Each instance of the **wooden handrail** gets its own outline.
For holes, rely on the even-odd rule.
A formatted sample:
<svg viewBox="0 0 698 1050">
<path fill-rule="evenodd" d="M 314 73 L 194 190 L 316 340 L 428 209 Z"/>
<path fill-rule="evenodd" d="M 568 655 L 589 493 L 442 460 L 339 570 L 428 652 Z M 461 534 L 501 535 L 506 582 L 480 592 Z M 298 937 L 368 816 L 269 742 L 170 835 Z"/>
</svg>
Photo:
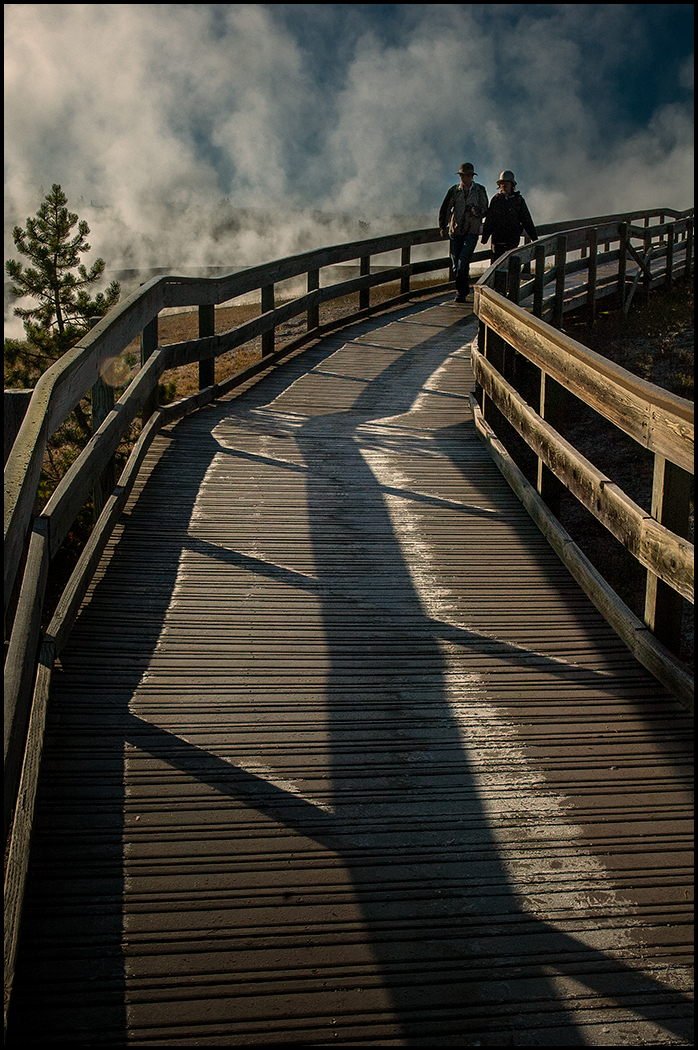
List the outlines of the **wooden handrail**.
<svg viewBox="0 0 698 1050">
<path fill-rule="evenodd" d="M 694 408 L 692 403 L 644 380 L 535 317 L 486 286 L 477 285 L 475 293 L 475 311 L 488 329 L 495 332 L 539 368 L 596 411 L 603 415 L 640 444 L 654 452 L 658 452 L 687 471 L 694 472 L 693 430 Z"/>
<path fill-rule="evenodd" d="M 438 271 L 450 265 L 447 257 L 407 264 L 411 247 L 439 242 L 439 232 L 431 228 L 325 248 L 214 278 L 155 277 L 117 307 L 39 379 L 5 469 L 5 601 L 7 606 L 30 524 L 47 439 L 98 380 L 103 361 L 123 351 L 139 332 L 152 329 L 162 308 L 196 305 L 203 311 L 250 291 L 273 288 L 276 283 L 307 274 L 310 291 L 233 330 L 161 348 L 148 360 L 57 488 L 43 513 L 47 528 L 49 558 L 55 555 L 80 509 L 136 415 L 151 403 L 163 371 L 192 362 L 210 360 L 258 336 L 267 337 L 277 325 L 303 312 L 317 323 L 318 304 L 357 291 L 365 298 L 370 288 L 400 278 L 403 297 L 412 275 Z M 565 222 L 541 229 L 542 239 L 519 249 L 519 259 L 534 260 L 539 267 L 548 253 L 574 251 L 587 244 L 592 229 L 597 244 L 620 238 L 619 229 L 625 228 L 629 238 L 639 229 L 645 239 L 672 227 L 664 221 L 669 208 Z M 361 261 L 361 276 L 320 289 L 318 275 L 321 268 L 353 260 Z M 26 659 L 19 674 L 14 656 L 9 665 L 9 697 L 26 696 Z M 369 263 L 372 255 L 401 250 L 401 266 L 371 274 Z M 13 654 L 36 650 L 39 642 L 27 628 L 27 619 L 9 647 Z M 536 273 L 540 293 L 551 280 L 560 288 L 565 262 L 551 271 Z M 21 583 L 25 602 L 39 593 L 28 566 Z M 222 389 L 210 383 L 208 388 L 186 403 L 191 411 Z M 678 232 L 688 229 L 688 217 L 675 212 Z M 490 268 L 479 283 L 482 288 L 498 269 L 500 263 Z M 656 424 L 656 448 L 668 450 L 660 441 L 662 427 Z M 273 363 L 270 355 L 250 371 L 254 372 Z M 660 215 L 660 226 L 650 226 L 651 218 Z M 632 221 L 645 220 L 646 227 L 633 227 Z M 476 253 L 476 260 L 488 257 L 485 251 Z M 529 286 L 517 283 L 521 295 Z M 225 387 L 230 388 L 239 380 L 234 377 Z M 274 351 L 274 361 L 285 352 Z M 208 332 L 214 328 L 208 316 Z M 284 349 L 299 345 L 297 340 Z"/>
<path fill-rule="evenodd" d="M 694 602 L 694 549 L 686 539 L 690 485 L 694 459 L 694 404 L 645 381 L 565 335 L 558 329 L 565 311 L 586 303 L 593 317 L 597 299 L 620 291 L 625 312 L 640 279 L 647 291 L 661 283 L 671 284 L 675 274 L 692 272 L 692 209 L 681 213 L 662 208 L 659 224 L 651 225 L 652 213 L 644 216 L 646 226 L 637 226 L 626 217 L 614 222 L 604 217 L 596 227 L 570 227 L 513 250 L 495 261 L 475 286 L 474 309 L 481 323 L 477 347 L 471 352 L 476 379 L 483 392 L 483 408 L 475 407 L 478 426 L 511 484 L 531 509 L 537 499 L 536 518 L 551 536 L 556 528 L 560 556 L 583 578 L 587 591 L 641 661 L 681 699 L 692 706 L 692 679 L 683 672 L 673 652 L 678 650 L 682 599 Z M 651 511 L 644 510 L 562 438 L 555 388 L 564 388 L 655 455 L 655 476 Z M 569 538 L 558 540 L 564 531 L 555 516 L 560 497 L 555 483 L 562 483 L 633 555 L 648 572 L 644 627 L 655 636 L 649 643 L 639 630 L 637 618 L 599 579 L 582 554 Z M 509 452 L 495 451 L 497 429 L 487 405 L 491 403 L 538 456 L 537 491 L 528 492 L 528 483 Z M 540 371 L 540 391 L 536 405 L 528 404 L 515 385 L 511 363 L 514 352 L 523 356 Z M 564 290 L 568 276 L 585 273 L 588 277 L 574 297 Z M 628 260 L 639 268 L 629 296 L 625 295 Z M 522 282 L 522 267 L 534 263 L 534 279 Z M 630 242 L 634 238 L 643 242 L 644 257 L 638 254 Z M 554 254 L 555 266 L 545 272 L 545 258 Z M 544 288 L 553 284 L 554 294 L 544 302 Z M 569 259 L 570 253 L 582 249 L 582 259 Z M 615 243 L 620 247 L 599 253 L 599 248 Z"/>
<path fill-rule="evenodd" d="M 415 231 L 316 250 L 220 277 L 194 278 L 171 276 L 155 277 L 121 303 L 40 378 L 5 466 L 5 610 L 8 604 L 32 514 L 46 442 L 95 383 L 106 360 L 117 355 L 166 308 L 220 304 L 237 297 L 329 266 L 441 240 L 438 229 Z M 239 337 L 230 332 L 228 342 L 218 342 L 217 354 L 272 329 L 284 319 L 309 310 L 321 302 L 348 294 L 351 290 L 364 289 L 401 277 L 447 269 L 449 258 L 439 258 L 360 278 L 310 293 L 295 304 L 284 305 L 253 321 Z M 210 344 L 200 343 L 199 351 L 210 355 Z"/>
</svg>

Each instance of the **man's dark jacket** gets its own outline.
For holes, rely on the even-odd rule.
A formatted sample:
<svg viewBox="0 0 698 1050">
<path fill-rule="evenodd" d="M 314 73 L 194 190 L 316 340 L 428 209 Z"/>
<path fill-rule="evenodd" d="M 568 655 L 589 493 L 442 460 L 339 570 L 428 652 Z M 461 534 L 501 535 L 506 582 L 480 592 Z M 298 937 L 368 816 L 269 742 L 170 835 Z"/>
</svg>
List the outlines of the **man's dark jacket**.
<svg viewBox="0 0 698 1050">
<path fill-rule="evenodd" d="M 516 191 L 508 198 L 502 193 L 497 193 L 492 199 L 485 220 L 482 237 L 482 242 L 486 243 L 491 236 L 494 244 L 517 244 L 523 229 L 533 241 L 537 239 L 537 232 L 525 201 L 520 192 Z"/>
</svg>

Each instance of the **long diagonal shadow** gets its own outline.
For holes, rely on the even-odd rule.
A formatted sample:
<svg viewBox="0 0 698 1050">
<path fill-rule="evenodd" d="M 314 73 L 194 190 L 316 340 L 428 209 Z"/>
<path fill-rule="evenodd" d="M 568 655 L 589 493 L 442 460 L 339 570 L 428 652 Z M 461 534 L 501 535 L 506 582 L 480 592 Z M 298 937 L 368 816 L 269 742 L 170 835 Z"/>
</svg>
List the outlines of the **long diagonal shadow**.
<svg viewBox="0 0 698 1050">
<path fill-rule="evenodd" d="M 448 864 L 439 853 L 437 830 L 429 847 L 415 850 L 414 843 L 403 843 L 411 865 L 420 852 L 420 877 L 413 878 L 400 915 L 392 908 L 390 922 L 401 930 L 398 938 L 385 938 L 385 901 L 376 898 L 376 882 L 363 880 L 368 856 L 384 857 L 383 831 L 372 834 L 364 822 L 358 828 L 356 813 L 343 817 L 341 774 L 337 778 L 338 813 L 329 813 L 306 799 L 155 724 L 131 715 L 124 735 L 127 743 L 269 818 L 277 824 L 316 842 L 342 859 L 352 874 L 370 938 L 375 930 L 374 952 L 382 967 L 384 984 L 391 991 L 406 1045 L 451 1045 L 449 1031 L 460 1033 L 467 1046 L 468 1008 L 482 1014 L 481 990 L 470 989 L 464 979 L 456 1002 L 448 995 L 439 1003 L 445 973 L 460 965 L 466 972 L 481 949 L 477 932 L 470 947 L 468 925 L 479 924 L 483 912 L 467 868 L 477 865 L 483 839 L 478 834 L 472 842 L 463 833 L 456 843 L 453 826 L 448 831 Z M 537 972 L 529 967 L 526 980 L 537 985 L 541 1005 L 554 1002 L 558 993 L 549 971 L 572 974 L 581 986 L 642 1018 L 657 1022 L 682 1040 L 690 1040 L 690 1026 L 684 1019 L 667 1016 L 662 1006 L 692 1005 L 692 998 L 623 963 L 616 955 L 599 950 L 521 908 L 512 889 L 500 894 L 493 911 L 490 897 L 486 923 L 496 930 L 498 922 L 505 936 L 519 938 L 530 953 L 532 941 L 545 962 Z M 418 913 L 420 900 L 442 901 L 447 894 L 451 915 L 450 952 L 438 930 L 444 916 L 434 915 L 433 941 L 424 928 L 424 917 Z M 587 1040 L 576 1029 L 573 1015 L 565 1020 L 559 1007 L 552 1040 L 556 1045 L 587 1045 Z M 508 1008 L 496 972 L 502 962 L 485 951 L 481 965 L 492 972 L 489 980 L 497 984 L 499 999 L 493 1015 Z M 454 1025 L 441 1026 L 437 1038 L 430 1035 L 436 1022 L 429 1016 L 449 1008 L 458 1015 Z M 506 874 L 489 866 L 488 877 L 506 887 Z M 410 980 L 410 971 L 415 969 L 414 937 L 418 939 L 419 978 Z M 453 874 L 454 860 L 462 875 Z M 457 914 L 453 913 L 454 896 L 458 901 Z M 413 806 L 412 821 L 420 806 Z M 478 1030 L 478 1044 L 484 1039 Z M 492 1040 L 501 1043 L 502 1035 Z"/>
<path fill-rule="evenodd" d="M 210 759 L 217 790 L 231 792 L 276 821 L 338 853 L 350 874 L 375 956 L 379 962 L 406 1045 L 443 1044 L 462 1034 L 470 1012 L 481 1012 L 483 989 L 467 976 L 482 949 L 470 931 L 482 916 L 483 903 L 471 876 L 484 847 L 489 856 L 487 877 L 497 883 L 498 894 L 486 897 L 487 922 L 501 925 L 493 945 L 519 936 L 548 960 L 558 960 L 562 970 L 573 961 L 577 981 L 591 992 L 614 1000 L 653 1022 L 657 1017 L 657 1001 L 691 1001 L 650 977 L 522 909 L 506 870 L 496 859 L 498 842 L 487 833 L 487 816 L 480 806 L 462 739 L 462 728 L 454 721 L 441 642 L 445 641 L 519 665 L 530 662 L 564 682 L 579 680 L 580 667 L 441 622 L 425 613 L 384 503 L 386 492 L 439 505 L 442 501 L 380 484 L 364 459 L 356 435 L 357 427 L 389 413 L 406 412 L 434 369 L 434 358 L 423 344 L 391 365 L 356 398 L 351 410 L 298 420 L 292 432 L 306 467 L 283 463 L 280 468 L 304 472 L 314 567 L 313 576 L 191 536 L 185 542 L 192 551 L 310 594 L 321 601 L 330 666 L 325 685 L 334 810 L 331 814 L 248 771 Z M 429 674 L 422 687 L 429 700 L 429 718 L 439 726 L 439 745 L 451 750 L 450 774 L 468 799 L 465 811 L 445 813 L 424 786 L 433 771 L 428 754 L 405 766 L 404 748 L 384 750 L 379 773 L 361 769 L 361 790 L 357 793 L 356 770 L 346 764 L 346 752 L 357 744 L 343 717 L 347 688 L 345 623 L 364 619 L 365 629 L 353 628 L 352 653 L 371 670 L 365 686 L 353 685 L 355 710 L 369 719 L 381 710 L 384 696 L 401 696 L 406 715 L 414 698 L 400 688 L 400 661 L 406 645 L 418 653 Z M 587 1041 L 558 1001 L 554 1041 L 574 1046 Z M 546 966 L 527 972 L 542 1003 L 555 1001 L 559 994 Z M 375 867 L 366 864 L 366 850 L 378 858 L 390 857 L 389 889 L 382 893 Z M 202 755 L 187 749 L 173 759 L 195 775 L 202 775 Z M 337 548 L 356 552 L 350 579 L 336 560 Z M 682 1038 L 687 1034 L 682 1021 L 661 1021 Z M 385 816 L 391 809 L 394 832 L 386 846 Z M 486 946 L 482 963 L 496 969 L 498 962 Z M 607 681 L 607 673 L 583 670 L 584 676 Z M 405 385 L 405 360 L 412 358 L 411 382 Z M 430 936 L 429 921 L 450 933 Z M 445 819 L 446 830 L 434 833 L 434 818 Z M 382 593 L 378 579 L 390 579 L 389 594 Z M 401 398 L 395 396 L 394 373 L 399 373 Z M 372 812 L 381 813 L 379 827 L 372 829 Z M 337 478 L 342 479 L 343 497 L 338 507 Z M 506 995 L 502 996 L 497 1010 L 507 1011 Z M 421 858 L 417 867 L 399 857 Z M 395 932 L 386 937 L 386 922 Z"/>
<path fill-rule="evenodd" d="M 500 947 L 506 952 L 517 937 L 545 960 L 556 960 L 562 971 L 572 963 L 575 979 L 593 993 L 631 1007 L 636 1016 L 656 1020 L 658 1001 L 689 1001 L 659 982 L 522 909 L 491 835 L 449 696 L 448 673 L 441 647 L 444 640 L 518 665 L 530 662 L 564 682 L 578 680 L 581 668 L 437 620 L 425 613 L 383 499 L 395 487 L 381 485 L 365 461 L 355 433 L 372 420 L 407 411 L 434 371 L 440 350 L 422 343 L 361 388 L 350 410 L 296 420 L 292 433 L 304 464 L 307 503 L 314 567 L 311 575 L 211 543 L 191 530 L 185 546 L 200 554 L 311 595 L 321 602 L 324 638 L 330 665 L 324 686 L 332 782 L 333 813 L 247 770 L 231 765 L 151 725 L 132 736 L 135 743 L 259 811 L 339 855 L 351 879 L 375 956 L 406 1046 L 461 1041 L 470 1015 L 481 1015 L 486 988 L 471 976 L 478 959 L 496 974 Z M 433 766 L 419 739 L 410 741 L 411 760 L 405 765 L 405 747 L 387 743 L 378 770 L 347 762 L 346 755 L 357 743 L 343 716 L 347 695 L 347 622 L 353 623 L 351 655 L 367 672 L 350 685 L 352 705 L 369 720 L 382 710 L 384 697 L 398 698 L 408 716 L 416 697 L 401 685 L 400 664 L 407 645 L 429 671 L 420 688 L 428 698 L 429 718 L 438 728 L 438 746 L 450 750 L 449 777 L 457 779 L 460 811 L 456 814 L 433 780 Z M 558 1000 L 554 1042 L 579 1046 L 586 1041 L 574 1018 Z M 560 999 L 548 965 L 532 966 L 526 976 L 542 1004 Z M 481 899 L 477 884 L 484 852 L 488 879 L 497 884 L 497 893 Z M 336 559 L 337 548 L 354 557 L 350 578 Z M 492 942 L 480 939 L 483 910 L 495 932 Z M 663 1026 L 685 1038 L 682 1020 L 661 1019 Z M 514 1008 L 498 983 L 498 1013 Z M 366 856 L 390 861 L 382 875 Z M 246 418 L 253 418 L 255 397 L 251 397 Z M 381 579 L 389 579 L 389 590 L 381 592 Z M 603 671 L 590 674 L 606 682 Z M 392 827 L 386 836 L 386 815 Z"/>
<path fill-rule="evenodd" d="M 359 393 L 350 409 L 316 417 L 296 416 L 291 432 L 306 466 L 282 462 L 272 455 L 222 447 L 213 437 L 197 447 L 186 485 L 178 488 L 177 520 L 168 519 L 168 545 L 148 535 L 148 491 L 179 475 L 177 456 L 165 454 L 145 488 L 142 513 L 148 549 L 169 563 L 169 576 L 159 570 L 157 590 L 148 593 L 157 629 L 140 643 L 152 655 L 167 628 L 168 612 L 183 554 L 190 552 L 311 596 L 321 605 L 322 628 L 329 664 L 323 687 L 332 791 L 330 811 L 279 782 L 191 742 L 186 735 L 129 710 L 142 682 L 142 663 L 125 670 L 114 686 L 114 699 L 97 713 L 94 732 L 109 728 L 103 747 L 111 762 L 123 761 L 123 742 L 336 854 L 350 876 L 363 919 L 363 927 L 390 998 L 402 1045 L 460 1045 L 536 1041 L 534 1013 L 544 1017 L 537 1035 L 558 1045 L 584 1045 L 588 1040 L 560 999 L 555 974 L 568 974 L 588 992 L 661 1026 L 681 1040 L 690 1039 L 683 1019 L 671 1014 L 690 999 L 573 933 L 564 932 L 522 907 L 482 801 L 461 724 L 455 719 L 443 642 L 519 666 L 528 661 L 564 682 L 597 680 L 604 686 L 608 676 L 441 621 L 424 609 L 384 502 L 385 494 L 433 505 L 435 498 L 377 481 L 356 439 L 357 426 L 407 410 L 445 356 L 434 339 L 405 353 Z M 194 512 L 204 475 L 216 457 L 304 474 L 314 567 L 312 575 L 227 547 L 200 530 Z M 323 362 L 326 350 L 296 361 L 210 416 L 214 424 L 233 414 L 241 427 L 258 425 L 258 411 L 306 370 L 308 361 Z M 344 716 L 349 704 L 358 720 L 380 720 L 386 708 L 404 713 L 404 730 L 397 721 L 382 744 L 379 765 L 364 762 L 360 742 Z M 107 811 L 80 817 L 112 843 L 100 856 L 110 871 L 122 864 L 124 784 Z M 72 1038 L 80 1046 L 86 1029 L 99 1032 L 105 999 L 101 992 L 86 1015 L 64 1001 L 47 1010 L 52 1023 L 73 1009 Z M 109 980 L 123 982 L 121 915 L 113 912 L 94 933 L 115 946 Z M 528 956 L 525 973 L 528 1005 L 524 1010 L 507 984 L 516 950 Z M 108 1022 L 111 1041 L 128 1041 L 123 986 L 120 1003 L 115 990 Z M 35 1004 L 30 981 L 14 1043 L 28 1045 Z M 448 769 L 435 774 L 430 748 L 449 752 Z M 423 675 L 402 674 L 410 652 L 418 653 Z M 337 549 L 353 558 L 351 579 L 336 560 Z M 130 565 L 131 549 L 126 538 L 114 562 Z M 36 1042 L 52 1042 L 50 1029 L 37 1027 Z M 483 509 L 464 508 L 463 516 L 488 517 Z M 148 552 L 131 573 L 147 572 Z M 108 574 L 95 591 L 110 591 Z M 347 656 L 351 655 L 356 670 L 347 677 Z M 28 952 L 24 973 L 38 961 Z M 555 1023 L 544 1023 L 554 1003 Z M 80 726 L 80 704 L 71 718 Z M 81 986 L 92 995 L 89 976 Z M 46 910 L 33 921 L 41 928 Z"/>
<path fill-rule="evenodd" d="M 236 567 L 264 579 L 276 582 L 310 594 L 327 601 L 340 601 L 366 615 L 394 616 L 394 605 L 389 603 L 371 586 L 362 589 L 347 585 L 343 577 L 315 575 L 311 576 L 264 559 L 223 547 L 210 541 L 189 536 L 182 548 L 226 565 Z M 503 642 L 500 638 L 430 617 L 419 604 L 406 619 L 409 623 L 401 631 L 397 623 L 393 630 L 399 633 L 403 641 L 413 635 L 416 618 L 430 637 L 467 648 L 474 652 L 487 653 L 499 660 L 511 662 L 517 666 L 533 665 L 563 681 L 577 682 L 581 669 L 565 658 L 557 658 L 514 643 Z M 583 668 L 588 680 L 598 679 L 600 685 L 606 685 L 612 672 L 591 668 Z M 382 492 L 391 492 L 384 486 L 375 486 Z"/>
</svg>

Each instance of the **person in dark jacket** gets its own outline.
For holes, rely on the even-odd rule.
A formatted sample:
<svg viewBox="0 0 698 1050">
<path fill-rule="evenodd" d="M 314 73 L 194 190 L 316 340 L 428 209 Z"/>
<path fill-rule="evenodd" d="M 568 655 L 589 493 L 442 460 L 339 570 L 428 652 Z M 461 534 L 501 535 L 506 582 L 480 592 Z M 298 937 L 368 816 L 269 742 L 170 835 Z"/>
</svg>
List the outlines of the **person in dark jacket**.
<svg viewBox="0 0 698 1050">
<path fill-rule="evenodd" d="M 469 267 L 481 230 L 482 220 L 488 208 L 488 198 L 484 187 L 474 182 L 474 165 L 466 161 L 459 168 L 460 183 L 449 188 L 439 211 L 439 226 L 441 238 L 450 237 L 450 248 L 451 266 L 456 286 L 456 302 L 463 303 L 470 290 Z"/>
<path fill-rule="evenodd" d="M 483 228 L 482 243 L 485 244 L 492 236 L 492 257 L 493 261 L 510 249 L 517 247 L 523 231 L 533 240 L 537 240 L 537 232 L 524 198 L 516 188 L 516 181 L 513 171 L 506 170 L 501 173 L 497 183 L 499 191 L 491 200 Z"/>
</svg>

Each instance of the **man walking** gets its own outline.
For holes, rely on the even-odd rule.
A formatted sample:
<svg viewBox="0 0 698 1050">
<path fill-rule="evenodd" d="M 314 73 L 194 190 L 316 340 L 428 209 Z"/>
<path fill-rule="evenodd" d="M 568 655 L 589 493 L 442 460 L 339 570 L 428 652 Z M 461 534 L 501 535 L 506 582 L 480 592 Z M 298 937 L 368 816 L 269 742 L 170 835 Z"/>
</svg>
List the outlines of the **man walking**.
<svg viewBox="0 0 698 1050">
<path fill-rule="evenodd" d="M 492 236 L 492 260 L 494 261 L 507 251 L 518 246 L 522 232 L 526 232 L 533 242 L 537 239 L 537 233 L 525 200 L 520 192 L 516 190 L 516 181 L 513 171 L 506 170 L 501 173 L 497 183 L 499 191 L 492 199 L 484 224 L 482 240 L 484 245 Z"/>
<path fill-rule="evenodd" d="M 459 168 L 460 183 L 450 187 L 439 210 L 439 226 L 441 237 L 450 236 L 450 248 L 451 266 L 456 286 L 456 302 L 463 303 L 470 290 L 469 266 L 479 237 L 483 218 L 488 210 L 488 198 L 484 187 L 474 182 L 475 173 L 473 163 L 465 162 Z"/>
</svg>

